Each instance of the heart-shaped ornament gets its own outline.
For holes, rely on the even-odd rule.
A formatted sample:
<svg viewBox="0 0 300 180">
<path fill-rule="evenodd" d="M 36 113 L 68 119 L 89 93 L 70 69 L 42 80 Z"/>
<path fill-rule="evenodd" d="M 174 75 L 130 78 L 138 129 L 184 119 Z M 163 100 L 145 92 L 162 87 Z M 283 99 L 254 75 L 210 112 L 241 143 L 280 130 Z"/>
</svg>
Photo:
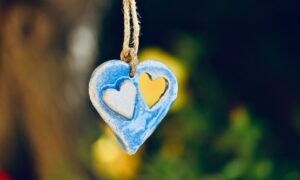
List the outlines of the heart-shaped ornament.
<svg viewBox="0 0 300 180">
<path fill-rule="evenodd" d="M 178 87 L 176 78 L 172 72 L 166 66 L 159 62 L 155 61 L 145 61 L 137 65 L 136 72 L 134 77 L 129 77 L 130 66 L 125 62 L 118 60 L 111 60 L 102 64 L 94 71 L 89 84 L 89 92 L 90 98 L 97 111 L 112 130 L 125 151 L 129 154 L 134 154 L 138 149 L 153 132 L 165 116 L 177 96 Z M 139 88 L 139 78 L 143 73 L 147 73 L 152 81 L 158 78 L 164 78 L 166 85 L 164 92 L 156 103 L 150 107 L 146 104 Z"/>
</svg>

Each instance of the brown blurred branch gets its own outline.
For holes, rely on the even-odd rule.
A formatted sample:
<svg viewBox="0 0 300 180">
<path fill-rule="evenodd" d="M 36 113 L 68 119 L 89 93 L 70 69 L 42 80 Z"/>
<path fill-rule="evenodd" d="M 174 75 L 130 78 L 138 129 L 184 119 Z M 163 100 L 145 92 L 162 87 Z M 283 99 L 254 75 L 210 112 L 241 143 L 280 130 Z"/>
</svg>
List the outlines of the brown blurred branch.
<svg viewBox="0 0 300 180">
<path fill-rule="evenodd" d="M 84 8 L 89 1 L 80 0 L 70 1 L 49 0 L 38 4 L 12 4 L 1 8 L 0 16 L 0 87 L 0 168 L 7 159 L 9 152 L 13 149 L 14 133 L 16 125 L 24 127 L 26 135 L 29 140 L 31 150 L 38 176 L 41 179 L 53 179 L 59 168 L 73 176 L 86 178 L 87 176 L 75 152 L 77 131 L 81 123 L 80 114 L 87 114 L 84 109 L 80 110 L 72 105 L 66 96 L 68 92 L 66 87 L 73 83 L 71 72 L 66 61 L 66 53 L 61 44 L 65 44 L 66 36 L 72 29 L 84 12 Z M 73 93 L 76 95 L 76 89 Z"/>
</svg>

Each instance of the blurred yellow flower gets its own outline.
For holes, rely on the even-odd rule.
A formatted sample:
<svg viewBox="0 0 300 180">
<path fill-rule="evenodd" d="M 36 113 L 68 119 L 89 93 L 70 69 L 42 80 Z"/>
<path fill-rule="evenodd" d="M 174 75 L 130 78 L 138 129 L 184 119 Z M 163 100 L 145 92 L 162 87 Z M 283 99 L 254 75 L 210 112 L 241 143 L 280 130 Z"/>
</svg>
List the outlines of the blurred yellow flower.
<svg viewBox="0 0 300 180">
<path fill-rule="evenodd" d="M 171 111 L 175 111 L 181 108 L 184 104 L 186 102 L 187 96 L 186 86 L 187 82 L 187 71 L 180 59 L 178 59 L 171 55 L 157 48 L 149 48 L 142 50 L 139 57 L 142 61 L 145 60 L 156 60 L 161 62 L 168 66 L 176 76 L 178 83 L 178 96 L 176 100 L 171 109 Z M 144 77 L 141 77 L 140 85 L 140 89 L 142 89 L 144 98 L 147 103 L 148 104 L 155 103 L 157 99 L 156 92 L 160 92 L 163 86 L 164 88 L 165 86 L 165 82 L 161 81 L 161 80 L 155 83 L 150 83 L 152 84 L 146 83 L 147 79 L 144 75 Z M 152 94 L 155 92 L 155 95 Z"/>
<path fill-rule="evenodd" d="M 96 174 L 101 178 L 106 177 L 104 178 L 117 179 L 133 179 L 135 176 L 139 167 L 140 157 L 139 153 L 130 156 L 123 151 L 114 136 L 110 129 L 106 126 L 104 131 L 105 133 L 93 144 L 92 148 L 92 152 L 93 168 Z"/>
</svg>

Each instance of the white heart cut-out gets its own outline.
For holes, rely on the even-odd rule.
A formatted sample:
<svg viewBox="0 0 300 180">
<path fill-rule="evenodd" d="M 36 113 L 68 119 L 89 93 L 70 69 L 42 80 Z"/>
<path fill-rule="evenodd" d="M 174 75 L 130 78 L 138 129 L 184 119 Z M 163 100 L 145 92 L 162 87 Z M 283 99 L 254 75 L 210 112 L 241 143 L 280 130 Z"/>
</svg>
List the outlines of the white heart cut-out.
<svg viewBox="0 0 300 180">
<path fill-rule="evenodd" d="M 132 82 L 128 80 L 127 80 L 122 83 L 120 87 L 120 92 L 115 89 L 109 89 L 105 90 L 102 97 L 104 101 L 112 110 L 121 115 L 129 119 L 131 119 L 133 115 L 135 103 L 136 93 L 136 88 Z"/>
</svg>

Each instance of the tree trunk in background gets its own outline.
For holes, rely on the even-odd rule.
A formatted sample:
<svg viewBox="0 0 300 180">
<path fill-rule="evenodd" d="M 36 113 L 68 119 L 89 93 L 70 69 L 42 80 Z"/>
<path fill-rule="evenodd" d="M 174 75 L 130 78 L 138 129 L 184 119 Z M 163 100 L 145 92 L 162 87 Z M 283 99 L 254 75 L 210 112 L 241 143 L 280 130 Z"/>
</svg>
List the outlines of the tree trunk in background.
<svg viewBox="0 0 300 180">
<path fill-rule="evenodd" d="M 9 2 L 1 4 L 0 13 L 0 132 L 0 169 L 8 162 L 15 151 L 16 132 L 18 127 L 24 131 L 25 137 L 29 143 L 31 156 L 33 160 L 38 179 L 73 179 L 74 175 L 77 179 L 86 179 L 88 174 L 83 167 L 75 151 L 78 137 L 78 133 L 83 124 L 81 116 L 89 114 L 86 107 L 82 107 L 82 103 L 78 106 L 74 106 L 69 96 L 79 96 L 67 60 L 67 35 L 71 32 L 85 12 L 87 5 L 94 2 L 82 0 L 67 1 L 53 0 L 38 2 L 35 1 L 21 4 Z M 62 178 L 60 174 L 64 174 Z"/>
</svg>

